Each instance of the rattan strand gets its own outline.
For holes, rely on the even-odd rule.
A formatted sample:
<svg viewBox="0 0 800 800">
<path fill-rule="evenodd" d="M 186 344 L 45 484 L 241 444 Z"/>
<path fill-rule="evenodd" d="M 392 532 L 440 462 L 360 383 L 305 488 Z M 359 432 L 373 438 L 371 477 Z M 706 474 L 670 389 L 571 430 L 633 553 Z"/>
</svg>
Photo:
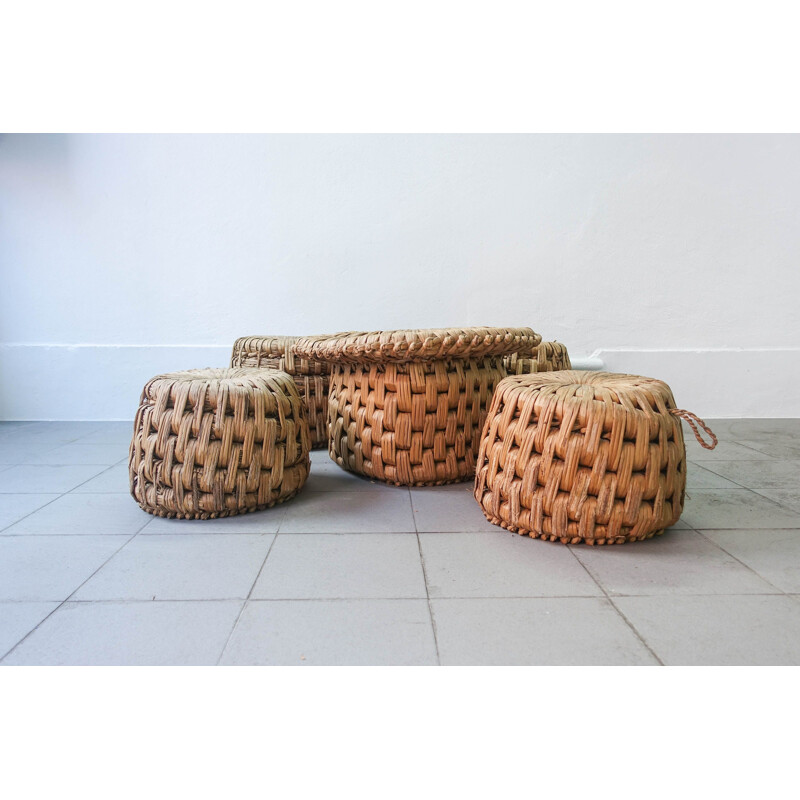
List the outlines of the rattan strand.
<svg viewBox="0 0 800 800">
<path fill-rule="evenodd" d="M 555 341 L 540 342 L 541 343 L 531 351 L 518 352 L 504 358 L 504 364 L 510 375 L 519 374 L 528 374 L 541 372 L 571 369 L 571 362 L 565 345 Z"/>
<path fill-rule="evenodd" d="M 507 377 L 496 389 L 484 430 L 477 460 L 475 495 L 489 521 L 519 533 L 565 543 L 612 544 L 651 538 L 678 521 L 683 507 L 686 477 L 684 439 L 679 419 L 670 412 L 676 407 L 671 390 L 663 381 L 637 376 L 597 372 L 561 371 Z"/>
<path fill-rule="evenodd" d="M 282 336 L 248 336 L 237 339 L 233 346 L 230 367 L 241 367 L 273 368 L 286 372 L 294 378 L 301 398 L 305 404 L 310 431 L 312 449 L 326 447 L 328 439 L 327 430 L 327 402 L 330 367 L 328 363 L 311 359 L 303 358 L 295 354 L 292 348 L 298 337 Z"/>
<path fill-rule="evenodd" d="M 507 373 L 502 363 L 503 355 L 518 351 L 521 342 L 538 342 L 541 338 L 530 329 L 470 329 L 405 331 L 368 334 L 344 334 L 319 340 L 307 339 L 295 344 L 296 353 L 327 359 L 334 363 L 329 392 L 329 453 L 334 461 L 347 470 L 392 484 L 417 486 L 450 483 L 473 479 L 475 472 L 475 459 L 486 414 L 495 386 Z M 364 357 L 364 363 L 349 363 L 351 359 Z M 386 357 L 386 363 L 376 363 L 382 354 Z M 447 358 L 433 357 L 443 353 Z"/>
<path fill-rule="evenodd" d="M 202 519 L 223 517 L 267 508 L 292 497 L 301 489 L 309 473 L 309 434 L 304 408 L 293 379 L 282 371 L 251 369 L 204 369 L 158 375 L 144 386 L 135 420 L 129 455 L 130 491 L 143 510 L 158 516 Z"/>
</svg>

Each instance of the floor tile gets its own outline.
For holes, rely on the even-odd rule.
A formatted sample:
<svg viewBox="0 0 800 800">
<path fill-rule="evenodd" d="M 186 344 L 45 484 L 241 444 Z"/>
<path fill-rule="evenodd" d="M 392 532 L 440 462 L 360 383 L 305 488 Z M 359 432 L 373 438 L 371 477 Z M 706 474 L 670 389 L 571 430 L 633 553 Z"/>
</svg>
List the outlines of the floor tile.
<svg viewBox="0 0 800 800">
<path fill-rule="evenodd" d="M 301 536 L 279 535 L 272 549 L 251 595 L 253 599 L 405 598 L 427 598 L 426 589 L 416 535 L 376 534 L 357 534 L 308 534 Z"/>
<path fill-rule="evenodd" d="M 372 480 L 345 470 L 332 461 L 326 450 L 311 451 L 311 471 L 302 492 L 376 491 L 395 492 L 397 488 L 378 481 Z"/>
<path fill-rule="evenodd" d="M 766 419 L 737 419 L 729 420 L 729 437 L 736 441 L 741 439 L 750 440 L 756 440 L 760 437 L 780 436 L 800 438 L 800 419 L 796 418 L 776 419 Z"/>
<path fill-rule="evenodd" d="M 503 529 L 490 523 L 485 517 L 480 507 L 471 492 L 457 493 L 439 488 L 437 492 L 431 489 L 422 490 L 412 489 L 411 495 L 417 529 L 421 532 L 496 532 Z"/>
<path fill-rule="evenodd" d="M 151 521 L 142 531 L 142 535 L 165 534 L 185 535 L 190 534 L 261 534 L 276 533 L 284 516 L 288 503 L 276 505 L 268 509 L 221 518 L 204 520 L 170 519 L 151 515 Z"/>
<path fill-rule="evenodd" d="M 13 439 L 0 440 L 0 465 L 10 465 L 35 463 L 47 453 L 60 445 L 51 442 L 36 444 L 18 437 Z"/>
<path fill-rule="evenodd" d="M 73 493 L 130 493 L 128 464 L 125 460 L 116 465 L 108 468 L 89 480 L 73 489 Z"/>
<path fill-rule="evenodd" d="M 448 665 L 644 665 L 658 663 L 606 598 L 558 598 L 512 599 L 498 598 L 494 599 L 442 599 L 432 600 L 441 664 Z"/>
<path fill-rule="evenodd" d="M 395 487 L 393 491 L 367 492 L 303 492 L 288 504 L 285 517 L 279 529 L 280 533 L 368 533 L 391 532 L 414 532 L 415 528 L 408 491 L 403 488 Z"/>
<path fill-rule="evenodd" d="M 800 593 L 800 530 L 787 530 L 736 530 L 702 531 L 703 535 L 741 561 L 775 586 L 787 593 Z"/>
<path fill-rule="evenodd" d="M 800 459 L 800 440 L 796 435 L 780 434 L 766 434 L 751 438 L 742 438 L 738 440 L 741 444 L 774 458 L 781 459 Z"/>
<path fill-rule="evenodd" d="M 776 460 L 767 462 L 737 461 L 720 461 L 709 465 L 709 469 L 721 476 L 737 483 L 742 487 L 753 489 L 765 488 L 794 489 L 796 493 L 800 494 L 800 460 Z"/>
<path fill-rule="evenodd" d="M 3 660 L 3 664 L 34 665 L 212 665 L 217 661 L 242 605 L 242 601 L 204 602 L 66 603 Z"/>
<path fill-rule="evenodd" d="M 223 535 L 175 536 L 140 536 L 133 540 L 90 579 L 71 599 L 78 600 L 211 600 L 246 598 L 257 576 L 275 535 L 250 534 L 232 537 Z"/>
<path fill-rule="evenodd" d="M 95 430 L 82 436 L 76 440 L 77 443 L 86 444 L 103 444 L 124 445 L 126 452 L 133 434 L 133 420 L 122 422 L 107 422 L 99 423 Z"/>
<path fill-rule="evenodd" d="M 32 630 L 60 604 L 57 602 L 0 602 L 0 659 Z"/>
<path fill-rule="evenodd" d="M 0 493 L 12 493 L 16 494 L 29 493 L 35 494 L 44 493 L 59 493 L 68 492 L 106 469 L 103 465 L 80 465 L 60 466 L 38 465 L 22 465 L 0 472 Z"/>
<path fill-rule="evenodd" d="M 800 513 L 793 512 L 762 496 L 746 489 L 712 490 L 694 489 L 688 491 L 683 516 L 684 521 L 693 529 L 787 528 L 800 527 Z"/>
<path fill-rule="evenodd" d="M 72 442 L 93 432 L 103 423 L 76 421 L 57 421 L 55 422 L 36 422 L 28 426 L 21 427 L 18 431 L 14 431 L 9 434 L 9 438 L 15 438 L 24 439 L 32 444 L 50 442 L 56 444 Z"/>
<path fill-rule="evenodd" d="M 115 536 L 4 536 L 0 537 L 0 600 L 62 601 L 69 596 L 126 542 L 126 538 Z"/>
<path fill-rule="evenodd" d="M 34 458 L 28 459 L 25 463 L 53 465 L 97 464 L 107 466 L 115 465 L 127 456 L 127 447 L 114 444 L 83 444 L 75 442 L 58 446 L 40 454 Z"/>
<path fill-rule="evenodd" d="M 685 435 L 686 453 L 689 461 L 701 463 L 706 461 L 735 460 L 744 460 L 757 461 L 769 460 L 773 457 L 761 451 L 756 450 L 736 442 L 720 441 L 713 450 L 708 450 L 701 447 L 691 434 Z"/>
<path fill-rule="evenodd" d="M 46 535 L 50 534 L 71 535 L 100 534 L 133 535 L 150 522 L 151 517 L 141 510 L 129 494 L 68 494 L 62 496 L 3 531 L 2 535 Z"/>
<path fill-rule="evenodd" d="M 796 665 L 800 663 L 800 604 L 784 595 L 769 596 L 728 596 L 625 597 L 616 599 L 615 603 L 666 665 Z"/>
<path fill-rule="evenodd" d="M 640 542 L 610 547 L 574 547 L 573 552 L 609 595 L 723 594 L 779 593 L 776 589 L 699 534 L 693 531 L 678 531 Z"/>
<path fill-rule="evenodd" d="M 4 420 L 0 422 L 0 436 L 8 433 L 12 431 L 16 431 L 22 428 L 31 426 L 36 424 L 35 421 L 23 420 L 14 420 L 12 421 Z"/>
<path fill-rule="evenodd" d="M 742 488 L 742 486 L 717 474 L 716 473 L 697 464 L 689 462 L 687 466 L 687 489 L 700 488 L 711 488 L 715 489 L 730 488 Z M 722 462 L 720 463 L 755 464 L 759 465 L 767 462 Z"/>
<path fill-rule="evenodd" d="M 492 533 L 420 533 L 420 539 L 430 597 L 534 597 L 557 596 L 601 596 L 602 592 L 570 550 L 562 545 L 539 541 L 499 529 Z"/>
<path fill-rule="evenodd" d="M 434 665 L 436 661 L 435 645 L 427 601 L 423 600 L 333 600 L 249 601 L 225 651 L 221 664 L 272 665 Z"/>
<path fill-rule="evenodd" d="M 754 489 L 755 492 L 780 505 L 789 510 L 800 514 L 800 490 L 796 487 L 791 488 L 760 488 Z"/>
<path fill-rule="evenodd" d="M 18 495 L 0 494 L 0 531 L 6 528 L 19 520 L 57 498 L 59 494 L 24 494 Z"/>
</svg>

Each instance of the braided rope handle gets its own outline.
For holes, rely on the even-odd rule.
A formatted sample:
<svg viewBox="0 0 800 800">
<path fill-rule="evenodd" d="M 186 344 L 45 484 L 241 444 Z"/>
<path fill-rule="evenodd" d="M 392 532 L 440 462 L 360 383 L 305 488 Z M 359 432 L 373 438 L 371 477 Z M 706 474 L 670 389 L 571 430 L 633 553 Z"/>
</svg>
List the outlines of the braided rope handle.
<svg viewBox="0 0 800 800">
<path fill-rule="evenodd" d="M 709 450 L 713 450 L 718 445 L 718 439 L 711 429 L 706 425 L 704 421 L 691 412 L 681 409 L 672 409 L 670 413 L 686 421 L 691 428 L 697 440 L 702 447 Z M 698 423 L 702 428 L 711 438 L 713 444 L 707 444 L 700 434 L 695 423 Z"/>
</svg>

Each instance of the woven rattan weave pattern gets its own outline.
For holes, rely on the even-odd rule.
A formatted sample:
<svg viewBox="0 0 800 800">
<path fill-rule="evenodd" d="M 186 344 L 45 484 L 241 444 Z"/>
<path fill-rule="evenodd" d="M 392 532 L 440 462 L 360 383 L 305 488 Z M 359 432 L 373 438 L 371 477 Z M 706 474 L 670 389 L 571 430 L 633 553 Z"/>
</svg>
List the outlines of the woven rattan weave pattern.
<svg viewBox="0 0 800 800">
<path fill-rule="evenodd" d="M 572 369 L 566 346 L 556 341 L 541 342 L 541 343 L 531 351 L 517 353 L 504 357 L 504 364 L 510 375 L 519 374 L 527 374 L 540 372 Z"/>
<path fill-rule="evenodd" d="M 272 368 L 286 372 L 294 378 L 301 398 L 305 404 L 310 431 L 312 449 L 327 446 L 327 405 L 330 365 L 325 362 L 300 357 L 295 354 L 292 348 L 298 337 L 280 336 L 248 336 L 238 338 L 234 344 L 230 363 L 230 367 L 243 367 Z"/>
<path fill-rule="evenodd" d="M 203 369 L 159 375 L 145 384 L 136 416 L 129 454 L 130 492 L 144 510 L 158 516 L 202 519 L 227 516 L 263 509 L 294 496 L 302 487 L 309 473 L 309 434 L 304 408 L 292 377 L 278 370 L 248 369 Z"/>
<path fill-rule="evenodd" d="M 333 363 L 406 363 L 414 361 L 453 359 L 471 359 L 522 352 L 529 352 L 541 342 L 541 336 L 529 328 L 509 328 L 477 327 L 472 328 L 424 329 L 343 333 L 322 337 L 307 337 L 299 339 L 294 345 L 295 354 L 311 359 L 318 359 Z"/>
<path fill-rule="evenodd" d="M 299 354 L 327 359 L 334 363 L 329 392 L 329 452 L 333 460 L 347 470 L 396 485 L 434 485 L 473 479 L 481 431 L 494 388 L 507 373 L 502 363 L 503 355 L 518 351 L 521 343 L 537 343 L 541 338 L 530 329 L 471 329 L 400 331 L 343 334 L 338 337 L 302 340 L 294 345 Z"/>
<path fill-rule="evenodd" d="M 676 405 L 669 387 L 661 381 L 637 376 L 597 372 L 560 371 L 507 377 L 497 386 L 480 443 L 475 483 L 475 496 L 489 521 L 522 534 L 568 543 L 613 544 L 650 538 L 676 522 L 682 513 L 686 477 L 684 441 L 680 421 L 672 412 Z"/>
</svg>

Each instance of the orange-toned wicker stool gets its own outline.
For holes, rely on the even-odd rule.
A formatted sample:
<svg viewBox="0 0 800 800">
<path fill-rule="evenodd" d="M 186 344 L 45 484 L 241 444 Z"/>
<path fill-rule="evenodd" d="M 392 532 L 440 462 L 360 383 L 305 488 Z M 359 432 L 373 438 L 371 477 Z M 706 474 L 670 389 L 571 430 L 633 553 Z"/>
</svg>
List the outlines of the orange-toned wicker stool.
<svg viewBox="0 0 800 800">
<path fill-rule="evenodd" d="M 129 455 L 130 491 L 144 511 L 158 516 L 201 519 L 223 517 L 267 508 L 294 496 L 302 487 L 309 473 L 309 433 L 304 408 L 292 377 L 278 370 L 251 369 L 199 369 L 156 376 L 145 385 L 137 412 Z"/>
<path fill-rule="evenodd" d="M 330 365 L 324 362 L 297 357 L 292 350 L 292 346 L 298 337 L 280 336 L 249 336 L 238 338 L 234 344 L 230 363 L 231 367 L 248 367 L 277 369 L 285 372 L 293 377 L 306 408 L 311 440 L 312 449 L 327 447 L 327 408 Z"/>
<path fill-rule="evenodd" d="M 366 332 L 300 339 L 293 345 L 296 355 L 333 364 L 329 390 L 329 454 L 343 469 L 396 485 L 434 485 L 473 479 L 481 430 L 495 385 L 508 373 L 502 363 L 503 356 L 537 345 L 541 338 L 529 328 L 465 328 Z"/>
<path fill-rule="evenodd" d="M 565 370 L 571 369 L 571 364 L 566 346 L 556 341 L 542 342 L 532 350 L 515 353 L 504 358 L 504 365 L 508 371 L 509 375 L 535 373 L 548 371 Z"/>
<path fill-rule="evenodd" d="M 490 522 L 520 533 L 565 543 L 612 544 L 651 538 L 678 521 L 683 508 L 686 474 L 685 446 L 679 417 L 688 418 L 697 436 L 692 414 L 676 409 L 671 389 L 661 381 L 645 377 L 599 372 L 559 371 L 507 377 L 497 386 L 480 443 L 475 483 L 475 496 Z"/>
</svg>

